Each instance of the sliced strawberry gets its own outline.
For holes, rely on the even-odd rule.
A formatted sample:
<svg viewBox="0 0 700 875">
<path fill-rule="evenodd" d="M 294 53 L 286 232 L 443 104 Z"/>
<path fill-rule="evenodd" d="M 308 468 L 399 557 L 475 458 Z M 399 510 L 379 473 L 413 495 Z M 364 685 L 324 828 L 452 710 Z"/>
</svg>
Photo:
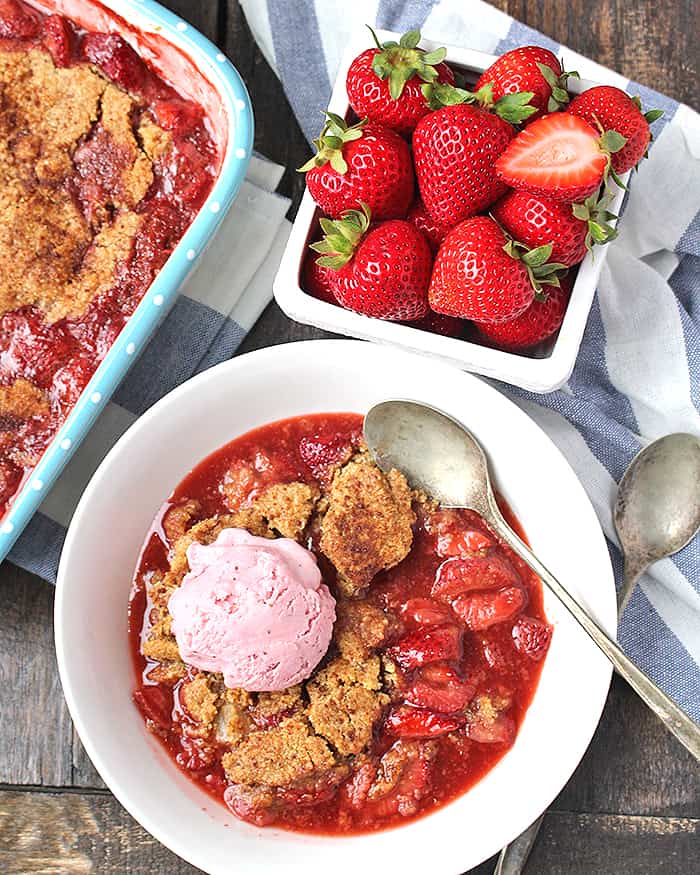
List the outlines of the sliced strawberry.
<svg viewBox="0 0 700 875">
<path fill-rule="evenodd" d="M 43 43 L 53 58 L 54 64 L 58 67 L 67 67 L 70 63 L 72 57 L 75 38 L 75 32 L 67 19 L 60 15 L 55 14 L 47 17 L 44 21 L 44 28 Z"/>
<path fill-rule="evenodd" d="M 173 705 L 172 693 L 160 686 L 154 685 L 147 685 L 135 690 L 133 694 L 133 699 L 145 718 L 152 721 L 158 728 L 165 729 L 170 728 Z"/>
<path fill-rule="evenodd" d="M 537 619 L 525 616 L 521 616 L 513 626 L 512 635 L 516 650 L 536 661 L 541 660 L 547 652 L 553 631 L 551 626 Z"/>
<path fill-rule="evenodd" d="M 416 708 L 408 706 L 401 706 L 390 713 L 385 722 L 385 727 L 388 732 L 401 738 L 423 738 L 436 737 L 455 730 L 464 725 L 465 719 L 454 716 L 447 717 L 424 708 Z"/>
<path fill-rule="evenodd" d="M 496 553 L 488 556 L 477 556 L 448 560 L 439 567 L 431 593 L 435 597 L 446 600 L 472 590 L 488 590 L 518 584 L 518 576 L 507 558 Z"/>
<path fill-rule="evenodd" d="M 407 635 L 387 650 L 387 655 L 396 662 L 404 671 L 408 671 L 431 662 L 459 660 L 462 652 L 462 632 L 455 624 L 446 624 L 441 626 L 428 629 L 420 629 Z"/>
<path fill-rule="evenodd" d="M 438 536 L 437 551 L 438 556 L 445 558 L 458 557 L 466 558 L 483 553 L 495 544 L 493 540 L 483 533 L 477 530 L 460 530 L 447 532 Z"/>
<path fill-rule="evenodd" d="M 484 658 L 489 667 L 500 672 L 508 672 L 510 665 L 509 656 L 503 643 L 500 639 L 484 636 L 481 640 L 481 647 Z M 512 659 L 512 651 L 510 655 Z"/>
<path fill-rule="evenodd" d="M 16 0 L 0 0 L 0 37 L 9 39 L 26 40 L 31 39 L 39 33 L 40 21 L 34 12 Z"/>
<path fill-rule="evenodd" d="M 568 113 L 555 113 L 536 120 L 510 142 L 494 164 L 499 178 L 512 188 L 550 197 L 558 201 L 571 202 L 583 200 L 596 191 L 602 182 L 610 157 L 600 146 L 601 135 L 584 120 Z"/>
<path fill-rule="evenodd" d="M 462 595 L 452 602 L 453 611 L 463 620 L 468 629 L 475 631 L 480 631 L 495 625 L 512 619 L 523 609 L 527 601 L 527 594 L 521 586 L 509 586 L 494 592 L 475 592 Z"/>
<path fill-rule="evenodd" d="M 143 61 L 130 45 L 119 34 L 110 34 L 89 32 L 82 38 L 81 49 L 85 58 L 101 69 L 108 78 L 128 91 L 138 90 L 143 85 L 147 73 L 147 69 Z"/>
<path fill-rule="evenodd" d="M 352 455 L 353 449 L 346 436 L 342 435 L 335 435 L 328 437 L 303 437 L 299 444 L 299 454 L 303 462 L 317 478 L 322 479 L 327 475 L 330 469 L 348 461 Z"/>
<path fill-rule="evenodd" d="M 170 98 L 172 99 L 155 101 L 154 112 L 158 126 L 182 138 L 191 133 L 202 123 L 203 117 L 202 109 L 195 103 L 178 98 Z"/>
<path fill-rule="evenodd" d="M 453 620 L 453 616 L 449 610 L 432 599 L 415 597 L 402 604 L 400 608 L 400 613 L 402 618 L 417 625 L 422 627 L 439 625 Z"/>
<path fill-rule="evenodd" d="M 469 738 L 478 743 L 500 743 L 511 744 L 515 737 L 516 727 L 514 720 L 506 714 L 501 714 L 491 721 L 477 720 L 466 725 L 465 730 Z"/>
<path fill-rule="evenodd" d="M 373 781 L 366 794 L 366 809 L 374 818 L 387 817 L 397 813 L 403 816 L 409 816 L 418 812 L 422 799 L 429 795 L 432 789 L 432 766 L 438 751 L 436 743 L 431 741 L 398 739 L 382 757 L 378 765 L 374 765 Z M 361 783 L 361 790 L 364 786 L 364 779 Z M 362 792 L 355 794 L 356 799 Z"/>
<path fill-rule="evenodd" d="M 424 667 L 414 681 L 404 699 L 410 703 L 416 706 L 438 712 L 449 714 L 463 710 L 475 695 L 477 685 L 468 680 L 462 679 L 456 671 L 448 664 L 436 663 Z"/>
</svg>

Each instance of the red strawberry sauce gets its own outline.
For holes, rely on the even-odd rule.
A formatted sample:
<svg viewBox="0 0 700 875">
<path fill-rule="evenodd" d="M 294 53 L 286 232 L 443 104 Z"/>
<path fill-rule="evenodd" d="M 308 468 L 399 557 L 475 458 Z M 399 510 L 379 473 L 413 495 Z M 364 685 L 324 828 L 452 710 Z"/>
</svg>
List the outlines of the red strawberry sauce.
<svg viewBox="0 0 700 875">
<path fill-rule="evenodd" d="M 393 617 L 392 635 L 380 649 L 400 664 L 400 686 L 377 729 L 368 756 L 355 758 L 349 776 L 336 788 L 319 783 L 316 795 L 306 792 L 302 803 L 290 790 L 288 804 L 276 813 L 275 825 L 298 831 L 326 834 L 360 833 L 396 826 L 436 809 L 464 793 L 492 769 L 512 744 L 536 689 L 551 632 L 544 615 L 540 583 L 507 547 L 503 546 L 478 515 L 468 511 L 439 511 L 430 515 L 419 510 L 411 552 L 398 566 L 377 576 L 365 597 Z M 202 505 L 194 520 L 226 512 L 220 487 L 226 472 L 251 463 L 257 474 L 245 487 L 252 491 L 272 482 L 302 481 L 321 484 L 329 466 L 338 461 L 341 447 L 358 446 L 363 418 L 356 414 L 311 414 L 270 424 L 237 438 L 201 462 L 178 486 L 155 520 L 140 560 L 129 610 L 129 631 L 137 681 L 136 701 L 178 766 L 201 788 L 221 802 L 227 783 L 219 759 L 223 749 L 200 757 L 194 740 L 185 740 L 173 729 L 177 714 L 178 688 L 152 682 L 147 676 L 155 664 L 143 659 L 138 645 L 148 629 L 148 608 L 144 586 L 154 571 L 167 569 L 167 510 L 186 500 L 195 499 Z M 495 573 L 484 582 L 488 587 L 506 585 L 522 591 L 525 607 L 515 616 L 476 632 L 466 628 L 450 605 L 449 596 L 439 594 L 440 570 L 474 550 L 495 564 Z M 380 759 L 396 742 L 396 732 L 421 755 L 408 762 L 396 787 L 378 801 L 366 798 Z M 475 718 L 475 703 L 485 697 L 504 710 L 491 721 Z M 468 570 L 475 563 L 464 562 L 464 598 L 472 595 L 487 598 L 489 590 L 477 590 Z M 524 538 L 524 533 L 504 501 L 498 501 L 510 523 Z M 399 801 L 408 794 L 421 800 L 407 811 Z M 330 587 L 334 581 L 326 559 L 319 560 Z M 514 630 L 517 621 L 527 617 L 527 634 Z M 459 588 L 451 577 L 449 591 Z M 316 549 L 313 536 L 307 546 Z"/>
</svg>

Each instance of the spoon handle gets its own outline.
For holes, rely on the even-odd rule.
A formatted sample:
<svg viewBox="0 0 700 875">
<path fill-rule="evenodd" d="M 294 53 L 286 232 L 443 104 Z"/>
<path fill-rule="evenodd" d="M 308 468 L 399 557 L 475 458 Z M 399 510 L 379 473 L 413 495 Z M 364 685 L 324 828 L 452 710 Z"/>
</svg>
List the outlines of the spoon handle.
<svg viewBox="0 0 700 875">
<path fill-rule="evenodd" d="M 688 751 L 700 762 L 700 728 L 656 685 L 629 659 L 618 645 L 551 573 L 507 524 L 496 507 L 494 501 L 491 508 L 490 521 L 499 534 L 530 568 L 538 575 L 551 591 L 563 604 L 609 660 L 619 675 L 623 677 Z"/>
</svg>

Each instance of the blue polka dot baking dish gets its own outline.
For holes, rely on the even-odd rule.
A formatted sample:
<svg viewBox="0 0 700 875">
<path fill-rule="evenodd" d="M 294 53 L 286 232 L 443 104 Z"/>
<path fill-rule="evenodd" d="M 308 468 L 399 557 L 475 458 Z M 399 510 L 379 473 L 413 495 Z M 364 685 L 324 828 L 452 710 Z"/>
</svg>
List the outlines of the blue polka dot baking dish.
<svg viewBox="0 0 700 875">
<path fill-rule="evenodd" d="M 109 8 L 96 0 L 30 0 L 31 5 L 46 13 L 60 13 L 84 30 L 119 34 L 131 44 L 155 72 L 181 95 L 201 105 L 219 153 L 218 170 L 210 192 L 191 223 L 126 323 L 58 431 L 0 521 L 0 561 L 4 558 L 99 415 L 133 363 L 144 348 L 176 300 L 180 288 L 219 227 L 235 198 L 244 179 L 252 149 L 254 125 L 251 103 L 241 77 L 231 62 L 206 38 L 178 16 L 151 0 L 110 0 Z"/>
</svg>

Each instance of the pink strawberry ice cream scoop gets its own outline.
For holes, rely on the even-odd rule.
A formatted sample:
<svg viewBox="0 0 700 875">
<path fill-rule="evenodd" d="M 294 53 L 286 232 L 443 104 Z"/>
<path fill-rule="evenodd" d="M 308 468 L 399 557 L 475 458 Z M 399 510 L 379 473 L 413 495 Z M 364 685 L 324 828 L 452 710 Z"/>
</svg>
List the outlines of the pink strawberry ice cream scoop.
<svg viewBox="0 0 700 875">
<path fill-rule="evenodd" d="M 190 570 L 169 600 L 172 625 L 182 659 L 187 663 L 203 670 L 222 673 L 226 686 L 254 692 L 282 690 L 307 678 L 327 651 L 335 618 L 335 601 L 323 581 L 314 555 L 293 540 L 283 538 L 274 540 L 253 536 L 243 529 L 224 529 L 212 545 L 191 544 L 187 551 Z"/>
</svg>

